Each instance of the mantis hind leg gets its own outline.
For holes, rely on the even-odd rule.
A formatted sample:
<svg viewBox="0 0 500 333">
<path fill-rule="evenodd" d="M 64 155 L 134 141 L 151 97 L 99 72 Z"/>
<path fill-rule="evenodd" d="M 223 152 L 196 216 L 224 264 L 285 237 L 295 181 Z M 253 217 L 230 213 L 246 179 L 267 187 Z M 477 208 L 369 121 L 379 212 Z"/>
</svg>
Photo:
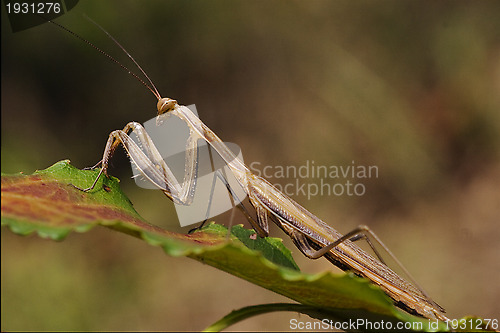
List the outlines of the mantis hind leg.
<svg viewBox="0 0 500 333">
<path fill-rule="evenodd" d="M 325 246 L 321 247 L 317 250 L 311 245 L 311 242 L 307 236 L 295 230 L 291 229 L 287 231 L 294 242 L 302 253 L 311 259 L 317 259 L 325 255 L 335 247 L 348 240 L 351 241 L 356 241 L 361 239 L 365 239 L 380 259 L 380 253 L 374 249 L 373 243 L 369 240 L 369 236 L 373 238 L 389 255 L 399 267 L 408 277 L 410 280 L 431 303 L 435 305 L 439 309 L 443 309 L 436 303 L 435 303 L 420 285 L 416 281 L 405 267 L 389 249 L 373 231 L 367 225 L 361 225 L 351 231 L 345 234 L 335 241 Z M 381 259 L 379 260 L 385 264 L 385 262 Z"/>
</svg>

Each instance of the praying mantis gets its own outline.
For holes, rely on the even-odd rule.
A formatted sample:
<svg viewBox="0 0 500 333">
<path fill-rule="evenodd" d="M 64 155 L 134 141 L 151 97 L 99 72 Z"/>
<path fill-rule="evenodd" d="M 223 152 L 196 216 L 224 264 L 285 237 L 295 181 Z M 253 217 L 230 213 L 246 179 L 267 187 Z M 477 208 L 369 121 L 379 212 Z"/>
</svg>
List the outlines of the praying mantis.
<svg viewBox="0 0 500 333">
<path fill-rule="evenodd" d="M 189 205 L 192 201 L 196 183 L 197 142 L 201 140 L 206 142 L 225 162 L 238 184 L 247 196 L 256 214 L 256 219 L 251 216 L 240 200 L 238 206 L 260 237 L 269 237 L 269 223 L 273 222 L 290 237 L 298 249 L 307 257 L 313 259 L 324 257 L 336 266 L 366 278 L 379 287 L 402 309 L 429 319 L 449 320 L 444 314 L 444 309 L 434 302 L 416 282 L 408 282 L 388 267 L 375 249 L 378 260 L 356 245 L 354 241 L 364 238 L 371 244 L 368 237 L 372 237 L 375 241 L 384 246 L 378 237 L 366 226 L 361 226 L 345 234 L 340 233 L 283 193 L 265 179 L 252 173 L 246 165 L 227 147 L 225 143 L 188 108 L 179 104 L 176 100 L 162 97 L 147 74 L 135 60 L 107 31 L 91 20 L 119 46 L 134 63 L 146 78 L 149 84 L 95 45 L 64 27 L 52 21 L 56 25 L 87 43 L 124 69 L 142 83 L 157 99 L 157 125 L 163 123 L 170 117 L 175 116 L 185 122 L 190 131 L 186 146 L 185 172 L 183 182 L 179 183 L 168 165 L 163 159 L 151 138 L 142 125 L 131 121 L 121 130 L 116 130 L 110 133 L 102 158 L 93 168 L 101 167 L 96 179 L 88 188 L 80 189 L 85 192 L 94 189 L 100 177 L 108 174 L 108 166 L 110 159 L 118 146 L 123 145 L 131 161 L 143 176 L 177 204 Z M 237 196 L 224 177 L 220 176 L 231 196 Z M 130 137 L 132 131 L 138 136 L 139 144 Z M 399 261 L 394 257 L 397 264 L 409 275 Z M 391 252 L 386 248 L 387 252 L 392 256 Z"/>
</svg>

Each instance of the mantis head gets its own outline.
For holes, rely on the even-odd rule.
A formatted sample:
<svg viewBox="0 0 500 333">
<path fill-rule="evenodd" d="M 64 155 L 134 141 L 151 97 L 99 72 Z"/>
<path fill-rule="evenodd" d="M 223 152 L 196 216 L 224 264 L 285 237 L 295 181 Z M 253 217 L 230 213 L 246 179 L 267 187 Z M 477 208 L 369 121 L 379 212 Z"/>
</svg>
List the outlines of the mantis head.
<svg viewBox="0 0 500 333">
<path fill-rule="evenodd" d="M 160 98 L 157 104 L 158 116 L 168 112 L 174 110 L 177 105 L 177 101 L 169 98 Z"/>
</svg>

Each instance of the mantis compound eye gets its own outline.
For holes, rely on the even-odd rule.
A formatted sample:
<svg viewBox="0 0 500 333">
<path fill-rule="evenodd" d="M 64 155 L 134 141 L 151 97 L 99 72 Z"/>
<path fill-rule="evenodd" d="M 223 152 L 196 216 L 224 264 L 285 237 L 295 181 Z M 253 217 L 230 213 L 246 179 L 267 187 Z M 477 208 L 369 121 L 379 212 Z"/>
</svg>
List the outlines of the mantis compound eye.
<svg viewBox="0 0 500 333">
<path fill-rule="evenodd" d="M 160 115 L 173 110 L 177 104 L 177 101 L 169 98 L 162 98 L 157 102 L 158 115 Z"/>
</svg>

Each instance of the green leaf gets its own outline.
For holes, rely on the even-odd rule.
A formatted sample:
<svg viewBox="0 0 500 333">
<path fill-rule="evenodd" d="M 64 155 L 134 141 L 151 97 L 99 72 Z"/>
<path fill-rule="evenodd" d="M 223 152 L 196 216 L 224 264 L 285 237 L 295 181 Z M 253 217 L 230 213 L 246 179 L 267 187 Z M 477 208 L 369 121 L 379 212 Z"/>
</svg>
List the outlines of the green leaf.
<svg viewBox="0 0 500 333">
<path fill-rule="evenodd" d="M 71 231 L 86 232 L 98 224 L 142 239 L 149 244 L 162 247 L 167 254 L 174 256 L 186 256 L 222 270 L 294 300 L 318 313 L 340 320 L 374 317 L 379 318 L 390 318 L 396 321 L 421 322 L 425 330 L 429 330 L 428 321 L 411 315 L 397 308 L 386 294 L 367 280 L 350 274 L 333 274 L 329 272 L 309 274 L 299 272 L 289 250 L 285 248 L 280 239 L 272 238 L 259 239 L 254 231 L 238 226 L 233 227 L 229 241 L 227 241 L 227 228 L 213 223 L 199 231 L 188 235 L 171 232 L 145 222 L 133 208 L 130 202 L 120 189 L 116 178 L 101 177 L 93 190 L 87 193 L 72 186 L 86 187 L 93 183 L 98 174 L 99 170 L 79 170 L 70 165 L 68 161 L 61 161 L 46 169 L 30 175 L 2 175 L 1 191 L 2 201 L 2 225 L 6 225 L 15 233 L 22 235 L 33 233 L 45 238 L 61 240 Z M 439 328 L 444 329 L 441 322 Z"/>
<path fill-rule="evenodd" d="M 86 187 L 93 183 L 100 170 L 78 170 L 66 161 L 61 161 L 44 170 L 37 171 L 31 175 L 2 175 L 2 225 L 7 225 L 15 234 L 26 235 L 35 232 L 41 237 L 62 240 L 70 231 L 85 232 L 97 225 L 101 225 L 148 240 L 151 244 L 162 245 L 170 255 L 186 255 L 196 249 L 226 242 L 227 229 L 217 225 L 210 226 L 203 231 L 188 235 L 171 232 L 147 223 L 134 209 L 127 197 L 120 191 L 118 178 L 101 177 L 94 188 L 87 193 L 74 187 Z M 284 247 L 281 240 L 272 238 L 251 240 L 256 232 L 236 226 L 233 230 L 233 234 L 252 248 L 261 251 L 263 256 L 277 265 L 298 270 L 289 250 Z"/>
<path fill-rule="evenodd" d="M 21 173 L 16 175 L 2 175 L 1 185 L 2 191 L 2 225 L 8 225 L 14 233 L 25 235 L 36 232 L 40 237 L 61 240 L 71 231 L 83 232 L 87 231 L 99 223 L 105 224 L 114 221 L 122 221 L 131 225 L 139 224 L 146 228 L 146 224 L 133 208 L 127 197 L 120 191 L 117 179 L 108 179 L 101 177 L 94 190 L 88 193 L 78 190 L 72 185 L 85 187 L 97 177 L 98 170 L 88 171 L 81 171 L 70 165 L 68 161 L 61 161 L 44 170 L 34 172 L 32 175 L 25 175 Z"/>
<path fill-rule="evenodd" d="M 279 311 L 290 311 L 305 314 L 312 318 L 320 320 L 322 322 L 302 321 L 303 326 L 299 326 L 298 322 L 290 322 L 290 327 L 303 331 L 312 329 L 316 331 L 323 330 L 367 331 L 373 331 L 394 330 L 398 324 L 404 325 L 404 322 L 394 317 L 374 314 L 369 312 L 355 311 L 340 309 L 320 308 L 313 306 L 299 304 L 285 303 L 274 303 L 268 304 L 245 307 L 234 311 L 211 325 L 204 330 L 206 332 L 217 332 L 227 328 L 232 325 L 249 318 L 262 314 Z M 423 322 L 416 321 L 412 323 L 415 330 L 433 331 L 438 328 L 438 323 L 434 322 L 435 327 L 425 326 Z M 379 324 L 384 322 L 384 327 L 378 326 L 374 328 L 374 324 Z M 354 316 L 362 314 L 361 318 Z"/>
</svg>

